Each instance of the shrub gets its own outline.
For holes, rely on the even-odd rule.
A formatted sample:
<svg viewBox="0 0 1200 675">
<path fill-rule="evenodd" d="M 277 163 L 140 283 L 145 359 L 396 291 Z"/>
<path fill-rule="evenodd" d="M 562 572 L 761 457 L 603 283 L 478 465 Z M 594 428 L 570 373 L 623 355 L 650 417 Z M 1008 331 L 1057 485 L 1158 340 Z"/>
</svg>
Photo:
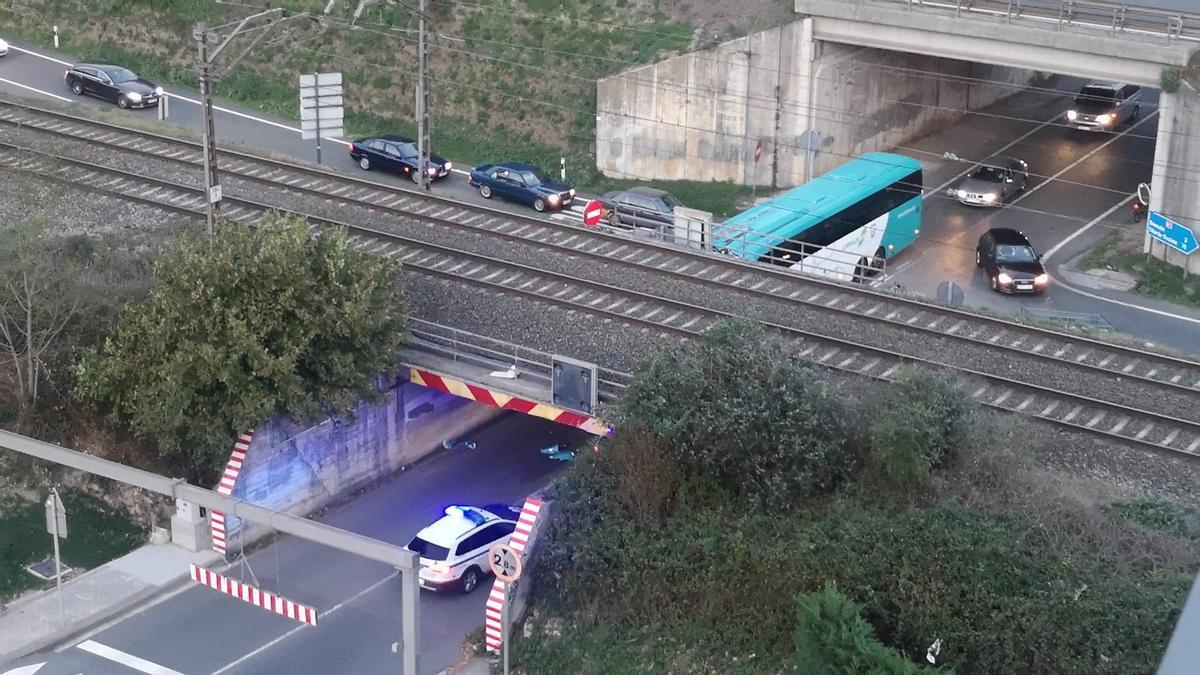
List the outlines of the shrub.
<svg viewBox="0 0 1200 675">
<path fill-rule="evenodd" d="M 796 672 L 811 675 L 916 675 L 941 671 L 922 667 L 906 659 L 901 653 L 882 644 L 875 635 L 873 628 L 862 618 L 859 606 L 839 593 L 832 584 L 822 591 L 800 596 L 797 600 L 797 624 L 795 632 Z"/>
<path fill-rule="evenodd" d="M 963 436 L 970 408 L 964 395 L 948 377 L 919 370 L 906 370 L 894 385 L 885 390 L 878 405 L 879 414 L 870 427 L 870 470 L 876 478 L 895 488 L 910 486 L 922 487 L 928 484 L 933 469 L 946 465 L 952 458 Z"/>
<path fill-rule="evenodd" d="M 839 399 L 825 387 L 823 379 L 755 325 L 731 321 L 712 330 L 698 346 L 677 348 L 660 352 L 633 378 L 617 414 L 618 428 L 640 427 L 660 438 L 663 447 L 676 454 L 684 474 L 712 478 L 719 486 L 745 501 L 778 507 L 808 493 L 832 490 L 851 474 L 855 464 L 846 450 L 845 410 Z"/>
</svg>

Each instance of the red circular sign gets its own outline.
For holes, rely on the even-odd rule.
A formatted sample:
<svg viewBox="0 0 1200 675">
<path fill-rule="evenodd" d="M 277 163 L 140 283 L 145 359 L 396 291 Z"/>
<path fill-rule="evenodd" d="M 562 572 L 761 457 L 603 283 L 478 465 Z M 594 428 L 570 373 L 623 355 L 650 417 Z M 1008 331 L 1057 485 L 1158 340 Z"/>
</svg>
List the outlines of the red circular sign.
<svg viewBox="0 0 1200 675">
<path fill-rule="evenodd" d="M 605 209 L 600 201 L 592 199 L 585 205 L 583 213 L 583 221 L 586 226 L 590 227 L 594 227 L 599 224 L 603 217 Z"/>
</svg>

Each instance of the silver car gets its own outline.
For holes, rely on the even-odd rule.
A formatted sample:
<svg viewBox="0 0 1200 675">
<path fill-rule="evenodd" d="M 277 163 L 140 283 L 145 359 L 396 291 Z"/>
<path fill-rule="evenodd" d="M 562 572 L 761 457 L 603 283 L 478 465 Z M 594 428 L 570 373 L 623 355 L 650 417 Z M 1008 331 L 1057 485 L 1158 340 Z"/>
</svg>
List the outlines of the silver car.
<svg viewBox="0 0 1200 675">
<path fill-rule="evenodd" d="M 1006 204 L 1017 194 L 1026 188 L 1028 181 L 1028 166 L 1025 161 L 1010 157 L 997 157 L 988 160 L 973 168 L 956 188 L 949 189 L 950 195 L 963 204 L 994 207 Z"/>
</svg>

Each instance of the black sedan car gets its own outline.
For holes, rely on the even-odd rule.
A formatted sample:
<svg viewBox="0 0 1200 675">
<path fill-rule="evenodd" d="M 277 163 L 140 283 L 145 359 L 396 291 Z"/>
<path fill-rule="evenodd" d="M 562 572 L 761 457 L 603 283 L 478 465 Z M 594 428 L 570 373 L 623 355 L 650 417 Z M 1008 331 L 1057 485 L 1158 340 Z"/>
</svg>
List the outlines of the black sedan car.
<svg viewBox="0 0 1200 675">
<path fill-rule="evenodd" d="M 982 236 L 977 244 L 976 264 L 984 270 L 989 279 L 991 290 L 1003 293 L 1041 293 L 1048 287 L 1049 279 L 1041 262 L 1041 256 L 1035 251 L 1027 238 L 1019 231 L 1006 228 L 992 228 Z"/>
<path fill-rule="evenodd" d="M 984 162 L 972 169 L 957 187 L 950 190 L 951 194 L 963 204 L 983 206 L 1000 206 L 1009 202 L 1013 197 L 1026 188 L 1028 181 L 1028 166 L 1025 161 L 1010 157 L 995 157 Z"/>
<path fill-rule="evenodd" d="M 529 205 L 539 212 L 564 208 L 572 203 L 576 195 L 576 190 L 567 183 L 551 180 L 533 165 L 512 162 L 497 164 L 486 164 L 473 168 L 469 176 L 469 184 L 479 189 L 480 194 L 486 199 L 495 196 Z"/>
<path fill-rule="evenodd" d="M 121 66 L 98 64 L 76 64 L 66 71 L 63 78 L 74 94 L 81 96 L 87 94 L 115 102 L 120 108 L 139 108 L 156 106 L 164 90 L 152 82 Z"/>
<path fill-rule="evenodd" d="M 674 209 L 682 204 L 679 200 L 663 190 L 638 186 L 626 190 L 610 192 L 600 197 L 600 201 L 604 208 L 609 224 L 614 227 L 639 227 L 656 228 L 662 225 L 674 225 Z"/>
<path fill-rule="evenodd" d="M 407 137 L 392 135 L 384 135 L 375 137 L 364 138 L 348 143 L 349 153 L 363 170 L 378 169 L 408 176 L 415 182 L 419 182 L 418 150 L 416 141 Z M 452 169 L 452 163 L 431 153 L 427 170 L 432 181 L 449 175 Z"/>
</svg>

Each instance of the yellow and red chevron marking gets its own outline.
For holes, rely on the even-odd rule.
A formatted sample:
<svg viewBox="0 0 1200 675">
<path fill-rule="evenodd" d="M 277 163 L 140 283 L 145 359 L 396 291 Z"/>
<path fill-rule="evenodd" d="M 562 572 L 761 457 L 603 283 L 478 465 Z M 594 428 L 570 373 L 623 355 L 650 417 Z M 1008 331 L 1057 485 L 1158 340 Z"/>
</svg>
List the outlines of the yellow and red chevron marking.
<svg viewBox="0 0 1200 675">
<path fill-rule="evenodd" d="M 504 409 L 513 410 L 582 429 L 592 434 L 606 436 L 611 435 L 613 430 L 611 426 L 593 417 L 583 414 L 524 399 L 502 392 L 449 377 L 435 374 L 428 371 L 412 368 L 410 372 L 410 379 L 413 383 L 488 405 Z"/>
<path fill-rule="evenodd" d="M 244 463 L 246 454 L 254 435 L 253 430 L 239 435 L 216 490 L 219 493 L 226 496 L 231 495 L 238 476 Z M 223 556 L 226 552 L 226 531 L 224 514 L 215 510 L 210 511 L 210 524 L 212 548 Z"/>
</svg>

